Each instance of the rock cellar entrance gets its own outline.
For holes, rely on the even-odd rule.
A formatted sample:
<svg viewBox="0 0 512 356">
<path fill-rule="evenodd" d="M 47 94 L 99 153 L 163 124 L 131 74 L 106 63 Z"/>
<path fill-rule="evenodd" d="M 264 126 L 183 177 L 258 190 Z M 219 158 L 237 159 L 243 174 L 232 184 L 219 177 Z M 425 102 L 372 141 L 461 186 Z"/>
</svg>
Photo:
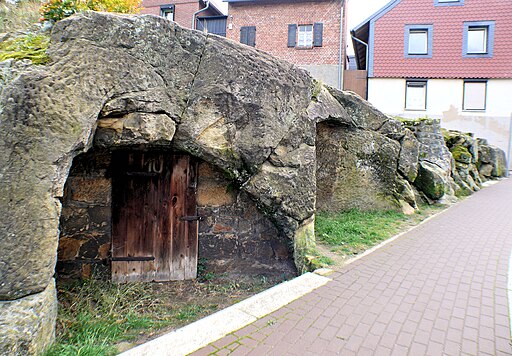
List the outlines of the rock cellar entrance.
<svg viewBox="0 0 512 356">
<path fill-rule="evenodd" d="M 183 153 L 161 149 L 127 149 L 109 150 L 95 147 L 89 151 L 76 157 L 65 185 L 60 222 L 57 274 L 59 278 L 91 278 L 110 279 L 115 282 L 180 280 L 196 278 L 199 257 L 208 270 L 217 274 L 236 275 L 292 275 L 296 273 L 290 246 L 271 221 L 259 211 L 253 201 L 225 178 L 222 172 L 205 162 Z"/>
</svg>

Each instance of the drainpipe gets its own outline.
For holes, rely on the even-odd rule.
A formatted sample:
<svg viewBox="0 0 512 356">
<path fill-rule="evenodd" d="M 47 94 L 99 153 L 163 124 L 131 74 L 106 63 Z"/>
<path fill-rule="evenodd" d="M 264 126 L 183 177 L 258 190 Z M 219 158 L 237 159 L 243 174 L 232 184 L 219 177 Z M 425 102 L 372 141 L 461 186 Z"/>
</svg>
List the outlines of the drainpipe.
<svg viewBox="0 0 512 356">
<path fill-rule="evenodd" d="M 338 74 L 338 87 L 341 91 L 343 88 L 343 70 L 344 72 L 343 63 L 344 49 L 343 47 L 344 43 L 343 38 L 344 32 L 343 34 L 344 20 L 343 22 L 344 16 L 344 6 L 345 0 L 340 0 L 340 33 L 339 38 L 340 36 L 340 41 L 339 46 L 340 44 L 339 53 Z"/>
<path fill-rule="evenodd" d="M 208 9 L 210 5 L 210 1 L 208 0 L 206 0 L 206 6 L 204 8 L 197 11 L 193 14 L 192 19 L 192 29 L 196 29 L 195 28 L 196 15 Z"/>
</svg>

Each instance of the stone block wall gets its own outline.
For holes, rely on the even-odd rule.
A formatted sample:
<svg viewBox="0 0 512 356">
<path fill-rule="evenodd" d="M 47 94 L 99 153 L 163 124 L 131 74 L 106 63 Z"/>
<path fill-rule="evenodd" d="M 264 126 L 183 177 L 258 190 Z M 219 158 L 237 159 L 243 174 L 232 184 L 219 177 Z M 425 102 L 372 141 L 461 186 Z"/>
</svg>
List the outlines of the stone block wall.
<svg viewBox="0 0 512 356">
<path fill-rule="evenodd" d="M 292 254 L 288 240 L 280 235 L 273 223 L 258 210 L 255 204 L 246 193 L 241 192 L 238 188 L 230 184 L 220 171 L 208 164 L 203 162 L 199 167 L 198 193 L 197 197 L 198 207 L 198 215 L 204 217 L 199 226 L 199 258 L 206 258 L 206 266 L 208 270 L 217 273 L 242 274 L 283 274 L 290 275 L 296 273 Z"/>
<path fill-rule="evenodd" d="M 76 157 L 65 186 L 60 223 L 60 233 L 58 253 L 58 261 L 56 270 L 59 277 L 78 278 L 88 278 L 94 275 L 106 279 L 110 274 L 108 259 L 110 253 L 111 239 L 111 194 L 112 184 L 109 170 L 111 158 L 111 153 L 104 151 L 92 151 Z"/>
<path fill-rule="evenodd" d="M 199 166 L 197 194 L 198 215 L 204 218 L 199 222 L 199 258 L 206 262 L 206 269 L 217 274 L 228 273 L 232 275 L 268 274 L 291 275 L 296 273 L 290 245 L 286 238 L 282 237 L 272 222 L 260 212 L 248 195 L 229 183 L 222 173 L 203 161 Z M 57 271 L 59 278 L 95 278 L 110 279 L 111 223 L 111 197 L 112 185 L 110 169 L 111 154 L 106 151 L 93 151 L 75 157 L 70 174 L 66 183 L 60 225 Z"/>
</svg>

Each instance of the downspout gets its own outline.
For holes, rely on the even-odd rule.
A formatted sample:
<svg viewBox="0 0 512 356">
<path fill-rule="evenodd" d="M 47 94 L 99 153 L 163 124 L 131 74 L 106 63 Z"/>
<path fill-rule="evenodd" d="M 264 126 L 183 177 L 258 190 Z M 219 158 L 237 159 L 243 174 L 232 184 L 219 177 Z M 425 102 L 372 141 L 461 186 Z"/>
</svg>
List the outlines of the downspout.
<svg viewBox="0 0 512 356">
<path fill-rule="evenodd" d="M 344 8 L 345 0 L 340 0 L 340 33 L 339 38 L 340 36 L 339 51 L 338 76 L 338 87 L 341 91 L 343 88 L 343 70 L 344 72 L 343 63 L 344 49 L 343 47 L 344 43 L 343 39 L 344 15 Z"/>
<path fill-rule="evenodd" d="M 206 6 L 204 8 L 197 11 L 193 14 L 192 19 L 192 29 L 195 29 L 196 15 L 208 9 L 210 5 L 210 1 L 208 0 L 206 0 Z"/>
</svg>

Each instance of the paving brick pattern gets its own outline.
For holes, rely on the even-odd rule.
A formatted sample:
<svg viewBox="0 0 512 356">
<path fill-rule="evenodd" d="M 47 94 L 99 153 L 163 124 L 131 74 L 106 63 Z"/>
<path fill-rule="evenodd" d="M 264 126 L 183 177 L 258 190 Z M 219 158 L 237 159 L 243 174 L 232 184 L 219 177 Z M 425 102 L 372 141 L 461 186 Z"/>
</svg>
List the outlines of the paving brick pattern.
<svg viewBox="0 0 512 356">
<path fill-rule="evenodd" d="M 400 355 L 511 355 L 507 292 L 508 261 L 512 248 L 512 180 L 505 180 L 479 192 L 373 253 L 335 272 L 331 277 L 333 281 L 271 314 L 197 351 L 194 355 Z"/>
</svg>

